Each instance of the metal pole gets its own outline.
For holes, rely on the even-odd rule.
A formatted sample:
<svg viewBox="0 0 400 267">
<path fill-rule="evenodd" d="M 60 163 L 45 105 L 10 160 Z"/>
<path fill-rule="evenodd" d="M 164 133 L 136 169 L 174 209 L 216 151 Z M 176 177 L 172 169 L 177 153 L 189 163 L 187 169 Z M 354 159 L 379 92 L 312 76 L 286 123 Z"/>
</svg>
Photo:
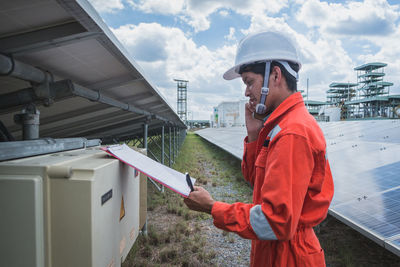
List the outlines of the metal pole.
<svg viewBox="0 0 400 267">
<path fill-rule="evenodd" d="M 161 142 L 161 162 L 164 166 L 164 157 L 165 151 L 164 144 L 165 146 L 164 137 L 165 133 L 164 130 L 165 130 L 163 125 L 162 127 Z"/>
<path fill-rule="evenodd" d="M 173 146 L 174 148 L 173 153 L 174 163 L 176 160 L 176 153 L 177 155 L 176 150 L 176 127 L 174 127 L 173 130 L 173 140 L 174 144 Z"/>
<path fill-rule="evenodd" d="M 171 160 L 171 148 L 172 150 L 171 145 L 171 127 L 169 127 L 169 165 L 171 168 L 172 163 L 171 165 L 172 158 Z"/>
<path fill-rule="evenodd" d="M 147 141 L 148 131 L 148 125 L 147 120 L 143 125 L 143 145 L 146 150 L 147 153 L 148 145 Z M 146 216 L 146 221 L 143 227 L 143 233 L 146 237 L 147 235 L 147 218 Z"/>
<path fill-rule="evenodd" d="M 31 104 L 24 108 L 20 114 L 16 114 L 14 117 L 14 121 L 18 124 L 22 124 L 23 140 L 31 140 L 38 139 L 39 137 L 39 126 L 40 114 L 39 110 L 37 110 L 35 104 Z"/>
<path fill-rule="evenodd" d="M 146 150 L 147 153 L 148 145 L 148 141 L 147 143 L 148 135 L 148 124 L 146 121 L 143 125 L 143 146 Z"/>
<path fill-rule="evenodd" d="M 13 59 L 7 56 L 0 54 L 0 75 L 6 75 L 28 81 L 37 83 L 41 83 L 46 81 L 48 73 L 45 72 L 39 69 Z"/>
<path fill-rule="evenodd" d="M 60 91 L 60 97 L 71 96 L 71 95 L 78 96 L 94 101 L 106 104 L 139 114 L 148 116 L 152 116 L 157 119 L 167 122 L 168 120 L 160 116 L 135 107 L 127 103 L 122 102 L 106 96 L 100 92 L 85 88 L 68 80 L 56 82 L 51 85 L 53 91 L 57 93 Z M 38 84 L 43 84 L 52 80 L 51 74 L 47 72 L 4 55 L 0 54 L 0 75 L 13 77 Z M 8 100 L 16 97 L 20 98 L 13 101 L 27 102 L 25 97 L 29 97 L 29 100 L 27 104 L 31 102 L 30 98 L 38 99 L 48 97 L 48 90 L 42 89 L 38 90 L 25 89 L 20 93 L 24 95 L 18 95 L 18 93 L 6 94 Z M 35 96 L 37 92 L 39 95 Z"/>
<path fill-rule="evenodd" d="M 179 129 L 178 136 L 179 140 L 178 138 L 178 146 L 180 150 L 180 146 L 181 148 L 183 138 L 182 137 L 182 129 Z"/>
<path fill-rule="evenodd" d="M 164 156 L 165 152 L 164 149 L 165 151 L 164 146 L 165 145 L 164 138 L 165 133 L 164 131 L 165 129 L 164 128 L 166 127 L 162 126 L 161 142 L 162 143 L 161 146 L 161 162 L 164 166 Z M 161 192 L 164 193 L 164 185 L 162 185 L 162 188 Z"/>
<path fill-rule="evenodd" d="M 172 131 L 172 160 L 174 164 L 175 162 L 175 137 L 174 133 L 175 129 L 173 126 Z"/>
<path fill-rule="evenodd" d="M 178 157 L 178 132 L 176 126 L 175 129 L 175 157 Z"/>
</svg>

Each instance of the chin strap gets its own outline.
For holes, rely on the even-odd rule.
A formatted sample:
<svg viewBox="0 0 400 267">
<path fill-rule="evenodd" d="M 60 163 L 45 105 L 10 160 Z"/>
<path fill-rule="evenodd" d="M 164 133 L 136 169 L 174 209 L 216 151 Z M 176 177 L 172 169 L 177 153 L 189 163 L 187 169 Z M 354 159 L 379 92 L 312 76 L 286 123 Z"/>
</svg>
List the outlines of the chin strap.
<svg viewBox="0 0 400 267">
<path fill-rule="evenodd" d="M 266 61 L 265 64 L 265 72 L 263 86 L 261 89 L 261 93 L 260 102 L 256 107 L 256 113 L 261 115 L 266 113 L 266 106 L 265 104 L 267 96 L 269 92 L 269 88 L 268 85 L 269 81 L 269 77 L 271 61 Z"/>
<path fill-rule="evenodd" d="M 266 61 L 265 64 L 265 71 L 263 87 L 261 89 L 261 93 L 260 102 L 256 107 L 256 113 L 260 115 L 262 115 L 266 114 L 266 107 L 265 103 L 269 92 L 268 82 L 269 84 L 269 75 L 270 71 L 271 61 Z M 286 70 L 294 77 L 296 78 L 296 81 L 298 81 L 298 73 L 294 71 L 286 61 L 276 61 L 283 65 Z"/>
</svg>

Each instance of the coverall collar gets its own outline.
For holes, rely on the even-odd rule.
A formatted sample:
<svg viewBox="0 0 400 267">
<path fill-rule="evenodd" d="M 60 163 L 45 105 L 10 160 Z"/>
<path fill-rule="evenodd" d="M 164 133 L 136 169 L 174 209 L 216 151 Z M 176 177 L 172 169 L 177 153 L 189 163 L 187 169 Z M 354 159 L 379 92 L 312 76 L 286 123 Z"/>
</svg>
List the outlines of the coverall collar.
<svg viewBox="0 0 400 267">
<path fill-rule="evenodd" d="M 304 107 L 304 105 L 303 98 L 300 92 L 298 92 L 291 95 L 282 102 L 269 116 L 266 120 L 263 127 L 260 132 L 257 141 L 257 151 L 259 152 L 261 149 L 268 134 L 279 122 L 282 117 L 291 109 L 297 105 L 299 105 L 303 104 Z"/>
<path fill-rule="evenodd" d="M 303 98 L 300 92 L 296 92 L 288 97 L 271 113 L 267 119 L 264 124 L 264 126 L 266 126 L 272 123 L 273 125 L 275 120 L 285 113 L 290 109 L 296 105 L 300 103 L 303 103 Z"/>
</svg>

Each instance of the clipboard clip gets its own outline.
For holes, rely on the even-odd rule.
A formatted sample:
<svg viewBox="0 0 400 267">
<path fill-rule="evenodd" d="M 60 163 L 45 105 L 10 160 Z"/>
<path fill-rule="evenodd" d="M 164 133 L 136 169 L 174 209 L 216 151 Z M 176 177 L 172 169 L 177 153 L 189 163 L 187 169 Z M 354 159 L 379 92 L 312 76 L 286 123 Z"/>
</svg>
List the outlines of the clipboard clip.
<svg viewBox="0 0 400 267">
<path fill-rule="evenodd" d="M 188 185 L 191 190 L 192 193 L 194 191 L 194 189 L 190 176 L 188 172 L 185 173 L 186 177 L 186 180 Z"/>
</svg>

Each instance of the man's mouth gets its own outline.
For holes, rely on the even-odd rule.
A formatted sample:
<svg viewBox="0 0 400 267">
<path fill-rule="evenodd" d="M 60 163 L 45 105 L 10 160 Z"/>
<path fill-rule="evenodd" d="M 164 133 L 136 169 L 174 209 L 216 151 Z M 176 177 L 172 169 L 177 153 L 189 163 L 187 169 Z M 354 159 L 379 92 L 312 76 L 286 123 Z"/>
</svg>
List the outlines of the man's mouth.
<svg viewBox="0 0 400 267">
<path fill-rule="evenodd" d="M 249 99 L 249 103 L 250 105 L 255 107 L 257 105 L 256 100 L 257 99 Z"/>
</svg>

